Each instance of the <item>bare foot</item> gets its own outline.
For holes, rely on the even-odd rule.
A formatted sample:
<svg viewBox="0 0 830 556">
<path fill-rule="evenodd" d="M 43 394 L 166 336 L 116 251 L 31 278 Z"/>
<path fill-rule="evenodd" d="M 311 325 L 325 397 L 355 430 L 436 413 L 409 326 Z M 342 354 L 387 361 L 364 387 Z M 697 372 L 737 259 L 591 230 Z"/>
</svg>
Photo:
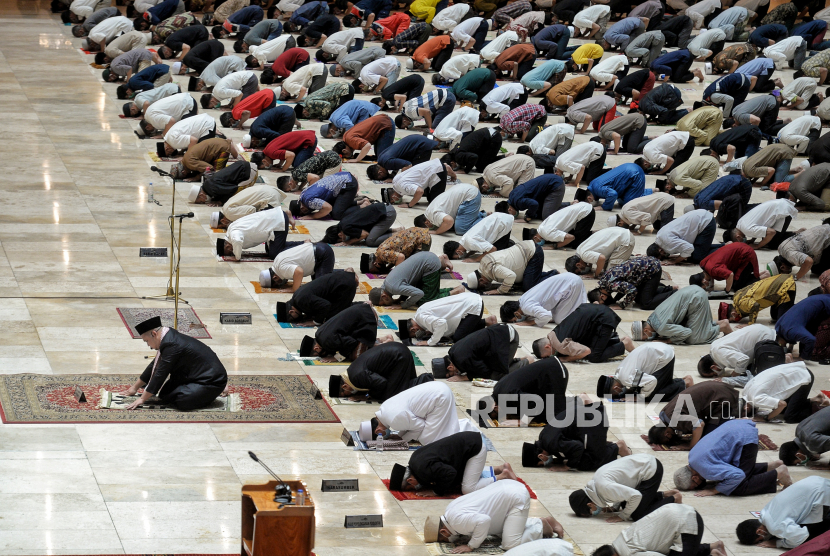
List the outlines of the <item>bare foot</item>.
<svg viewBox="0 0 830 556">
<path fill-rule="evenodd" d="M 509 464 L 505 464 L 503 472 L 499 475 L 498 479 L 500 480 L 505 479 L 509 479 L 516 480 L 517 476 L 510 467 Z"/>
<path fill-rule="evenodd" d="M 786 466 L 782 465 L 776 469 L 778 476 L 778 481 L 784 489 L 792 485 L 793 481 Z"/>
<path fill-rule="evenodd" d="M 721 541 L 716 541 L 711 543 L 710 544 L 710 554 L 713 556 L 717 554 L 723 555 L 725 552 L 724 543 Z"/>
<path fill-rule="evenodd" d="M 619 448 L 619 456 L 624 457 L 631 455 L 633 453 L 631 449 L 629 448 L 628 447 L 624 440 L 618 440 L 617 444 Z"/>
<path fill-rule="evenodd" d="M 498 319 L 497 316 L 493 315 L 488 315 L 485 319 L 485 324 L 486 326 L 490 326 L 494 325 L 498 323 Z"/>
<path fill-rule="evenodd" d="M 626 351 L 629 352 L 634 351 L 635 347 L 633 340 L 629 337 L 624 335 L 621 339 Z"/>
<path fill-rule="evenodd" d="M 683 378 L 685 385 L 686 383 L 686 388 L 689 388 L 694 385 L 694 380 L 692 376 L 688 375 L 687 375 Z"/>
<path fill-rule="evenodd" d="M 463 293 L 466 291 L 463 285 L 458 285 L 460 286 L 457 286 L 451 290 L 450 295 L 455 295 Z"/>
<path fill-rule="evenodd" d="M 776 469 L 781 466 L 784 465 L 783 461 L 779 460 L 774 460 L 776 461 L 770 462 L 767 465 L 768 470 Z"/>
</svg>

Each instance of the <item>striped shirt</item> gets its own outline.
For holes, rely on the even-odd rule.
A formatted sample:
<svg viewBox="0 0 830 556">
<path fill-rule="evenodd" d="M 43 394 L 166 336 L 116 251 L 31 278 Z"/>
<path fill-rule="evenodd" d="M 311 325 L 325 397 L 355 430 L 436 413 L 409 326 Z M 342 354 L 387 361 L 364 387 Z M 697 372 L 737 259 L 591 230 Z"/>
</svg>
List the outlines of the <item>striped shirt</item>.
<svg viewBox="0 0 830 556">
<path fill-rule="evenodd" d="M 443 89 L 437 89 L 418 97 L 405 102 L 403 106 L 402 113 L 406 116 L 413 120 L 418 120 L 422 119 L 418 112 L 419 108 L 428 108 L 434 114 L 438 108 L 442 106 L 447 99 L 447 91 Z"/>
</svg>

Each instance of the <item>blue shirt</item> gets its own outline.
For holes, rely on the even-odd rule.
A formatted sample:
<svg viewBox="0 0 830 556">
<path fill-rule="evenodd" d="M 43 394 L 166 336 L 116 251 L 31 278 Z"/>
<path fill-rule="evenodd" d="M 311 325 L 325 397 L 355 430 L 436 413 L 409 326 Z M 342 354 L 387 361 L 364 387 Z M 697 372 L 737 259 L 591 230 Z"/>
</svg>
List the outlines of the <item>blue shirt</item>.
<svg viewBox="0 0 830 556">
<path fill-rule="evenodd" d="M 702 438 L 691 450 L 689 454 L 689 466 L 702 476 L 708 481 L 717 481 L 716 490 L 722 494 L 729 495 L 746 479 L 746 475 L 739 467 L 742 451 L 745 445 L 758 444 L 759 436 L 754 422 L 748 419 L 734 419 L 724 423 Z"/>
<path fill-rule="evenodd" d="M 771 73 L 774 69 L 774 61 L 768 58 L 756 58 L 738 67 L 734 72 L 750 76 L 758 76 Z"/>
<path fill-rule="evenodd" d="M 256 5 L 254 6 L 247 6 L 235 12 L 228 17 L 228 21 L 235 24 L 243 24 L 249 27 L 251 27 L 263 20 L 264 13 L 261 7 Z"/>
<path fill-rule="evenodd" d="M 556 60 L 550 60 L 531 70 L 524 75 L 521 80 L 524 84 L 525 80 L 529 82 L 536 81 L 547 81 L 552 76 L 557 73 L 564 71 L 565 67 L 564 61 Z"/>
<path fill-rule="evenodd" d="M 531 38 L 534 44 L 538 41 L 542 41 L 557 42 L 562 35 L 567 32 L 570 37 L 570 34 L 566 25 L 555 24 L 546 27 L 539 31 L 539 32 Z"/>
<path fill-rule="evenodd" d="M 304 205 L 313 211 L 322 209 L 324 204 L 336 198 L 342 189 L 356 181 L 353 175 L 349 172 L 343 171 L 321 179 L 302 193 L 300 197 L 300 203 Z"/>
<path fill-rule="evenodd" d="M 388 14 L 391 9 L 391 0 L 361 0 L 355 4 L 354 4 L 357 8 L 364 11 L 364 17 L 370 14 L 381 14 L 385 13 Z"/>
<path fill-rule="evenodd" d="M 303 5 L 291 14 L 290 21 L 298 25 L 303 26 L 308 24 L 318 16 L 328 12 L 328 4 L 324 1 L 319 1 L 315 2 L 309 2 Z"/>
<path fill-rule="evenodd" d="M 797 26 L 791 31 L 790 36 L 800 36 L 808 40 L 808 42 L 812 41 L 816 36 L 826 30 L 827 26 L 827 22 L 820 20 L 814 20 Z"/>
<path fill-rule="evenodd" d="M 665 74 L 670 75 L 673 71 L 673 66 L 688 62 L 693 59 L 693 55 L 686 49 L 677 50 L 658 57 L 651 64 L 651 68 L 657 77 L 660 74 Z"/>
<path fill-rule="evenodd" d="M 134 92 L 139 92 L 154 89 L 154 82 L 161 77 L 169 72 L 170 67 L 165 64 L 156 64 L 145 69 L 133 75 L 127 83 L 128 88 Z"/>
<path fill-rule="evenodd" d="M 295 118 L 295 113 L 291 106 L 287 105 L 279 105 L 271 108 L 265 111 L 253 121 L 250 131 L 251 136 L 265 140 L 266 144 L 280 135 L 280 133 L 276 131 L 288 122 L 293 122 Z"/>
<path fill-rule="evenodd" d="M 744 100 L 738 101 L 737 97 L 745 97 L 749 90 L 751 83 L 749 77 L 740 73 L 732 73 L 718 79 L 706 87 L 703 94 L 703 99 L 706 100 L 713 94 L 718 93 L 736 97 L 735 106 Z"/>
<path fill-rule="evenodd" d="M 618 200 L 621 207 L 631 200 L 644 195 L 645 183 L 645 172 L 639 165 L 632 163 L 625 163 L 593 180 L 588 187 L 588 191 L 594 196 L 595 200 L 606 199 L 601 208 L 607 211 L 611 211 Z"/>
<path fill-rule="evenodd" d="M 378 164 L 382 167 L 389 171 L 396 171 L 406 166 L 413 164 L 414 161 L 425 156 L 428 158 L 432 150 L 437 147 L 438 142 L 423 136 L 411 134 L 404 137 L 383 151 L 378 157 Z"/>
<path fill-rule="evenodd" d="M 611 45 L 617 45 L 624 49 L 626 48 L 631 40 L 630 34 L 638 29 L 644 23 L 637 17 L 628 17 L 612 25 L 606 32 L 603 38 Z"/>
<path fill-rule="evenodd" d="M 331 114 L 329 119 L 332 124 L 339 129 L 346 131 L 350 129 L 358 123 L 374 115 L 380 110 L 379 106 L 370 102 L 362 100 L 350 100 L 337 109 Z"/>
<path fill-rule="evenodd" d="M 810 333 L 809 329 L 816 330 L 818 326 L 830 313 L 830 294 L 823 294 L 808 297 L 798 302 L 782 316 L 778 320 L 775 325 L 775 332 L 790 343 L 800 342 L 800 356 L 806 358 L 811 357 L 815 342 L 815 333 Z"/>
<path fill-rule="evenodd" d="M 510 193 L 508 199 L 509 205 L 518 211 L 526 211 L 526 217 L 535 218 L 539 211 L 540 206 L 544 203 L 545 198 L 552 192 L 565 187 L 563 178 L 555 174 L 543 174 L 524 183 L 514 188 Z"/>
<path fill-rule="evenodd" d="M 693 202 L 695 209 L 705 209 L 711 211 L 715 211 L 714 201 L 723 199 L 732 194 L 740 194 L 744 205 L 748 204 L 752 190 L 751 182 L 747 179 L 739 175 L 728 175 L 718 179 L 695 195 Z"/>
<path fill-rule="evenodd" d="M 769 46 L 769 39 L 773 40 L 776 42 L 788 38 L 789 34 L 786 26 L 779 24 L 770 24 L 757 27 L 749 36 L 749 42 L 762 48 Z"/>
</svg>

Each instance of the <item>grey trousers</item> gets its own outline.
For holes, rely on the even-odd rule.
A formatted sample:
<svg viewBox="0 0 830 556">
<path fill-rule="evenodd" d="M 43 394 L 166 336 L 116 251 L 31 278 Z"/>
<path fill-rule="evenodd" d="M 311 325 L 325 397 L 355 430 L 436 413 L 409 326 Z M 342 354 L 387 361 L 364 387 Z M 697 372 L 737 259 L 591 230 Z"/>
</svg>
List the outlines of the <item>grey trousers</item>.
<svg viewBox="0 0 830 556">
<path fill-rule="evenodd" d="M 565 187 L 562 187 L 551 192 L 545 199 L 543 205 L 541 219 L 544 221 L 549 216 L 562 208 L 562 203 L 565 192 Z"/>
<path fill-rule="evenodd" d="M 659 30 L 652 33 L 647 33 L 639 36 L 634 39 L 625 50 L 625 54 L 632 60 L 639 59 L 641 67 L 649 67 L 650 63 L 659 56 L 666 42 L 664 35 Z"/>
<path fill-rule="evenodd" d="M 384 241 L 394 234 L 387 231 L 394 225 L 397 216 L 395 207 L 391 205 L 387 205 L 386 210 L 386 217 L 382 220 L 373 226 L 368 235 L 365 242 L 368 247 L 378 247 Z"/>
<path fill-rule="evenodd" d="M 732 96 L 721 93 L 714 93 L 709 97 L 714 104 L 723 106 L 723 117 L 726 118 L 730 117 L 731 111 L 733 107 L 734 102 L 734 98 Z"/>
</svg>

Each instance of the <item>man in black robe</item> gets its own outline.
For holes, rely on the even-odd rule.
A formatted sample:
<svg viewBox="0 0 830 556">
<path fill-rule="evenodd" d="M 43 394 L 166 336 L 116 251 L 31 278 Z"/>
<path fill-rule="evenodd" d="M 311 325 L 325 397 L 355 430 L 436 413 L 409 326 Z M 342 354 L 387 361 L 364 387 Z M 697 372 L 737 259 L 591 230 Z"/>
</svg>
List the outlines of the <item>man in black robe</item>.
<svg viewBox="0 0 830 556">
<path fill-rule="evenodd" d="M 172 329 L 162 326 L 160 317 L 154 317 L 136 325 L 136 330 L 147 345 L 157 351 L 155 358 L 146 368 L 134 385 L 123 394 L 134 397 L 143 386 L 144 390 L 139 399 L 125 408 L 132 411 L 155 395 L 165 403 L 170 404 L 183 411 L 198 409 L 210 404 L 225 390 L 228 378 L 226 370 L 214 352 L 208 346 L 197 340 Z"/>
<path fill-rule="evenodd" d="M 487 449 L 479 432 L 466 431 L 456 433 L 413 451 L 408 466 L 395 464 L 391 473 L 389 488 L 396 491 L 416 491 L 417 495 L 425 497 L 442 496 L 460 493 L 467 494 L 488 486 L 501 479 L 518 479 L 508 463 L 496 467 L 486 466 Z"/>
<path fill-rule="evenodd" d="M 475 130 L 462 139 L 459 145 L 441 159 L 442 163 L 449 164 L 456 171 L 470 173 L 474 170 L 482 173 L 487 166 L 503 158 L 500 153 L 504 135 L 499 127 L 487 127 Z"/>
<path fill-rule="evenodd" d="M 492 392 L 494 404 L 490 417 L 496 419 L 522 419 L 527 417 L 520 411 L 524 409 L 533 409 L 536 415 L 531 417 L 534 422 L 547 423 L 547 415 L 557 415 L 566 408 L 566 392 L 570 373 L 557 357 L 548 357 L 510 373 L 498 381 Z M 538 397 L 543 401 L 540 408 L 521 401 L 523 397 Z"/>
<path fill-rule="evenodd" d="M 356 274 L 352 271 L 335 271 L 310 282 L 304 284 L 295 292 L 290 300 L 286 302 L 278 302 L 276 306 L 277 322 L 299 323 L 318 326 L 347 308 L 353 303 L 359 281 Z"/>
<path fill-rule="evenodd" d="M 413 356 L 408 347 L 398 342 L 389 342 L 363 353 L 348 367 L 347 371 L 338 375 L 331 375 L 329 383 L 329 397 L 356 397 L 362 399 L 366 397 L 382 402 L 412 387 L 434 380 L 432 373 L 417 374 Z"/>
<path fill-rule="evenodd" d="M 608 425 L 603 402 L 592 403 L 588 398 L 573 397 L 567 400 L 566 409 L 556 415 L 556 425 L 546 425 L 540 433 L 539 440 L 534 443 L 524 443 L 522 453 L 522 467 L 550 466 L 564 463 L 570 469 L 581 471 L 594 471 L 620 456 L 624 457 L 632 453 L 622 439 L 616 443 L 607 441 Z M 567 408 L 570 403 L 576 406 L 571 409 Z"/>
<path fill-rule="evenodd" d="M 550 332 L 547 336 L 533 342 L 532 349 L 535 356 L 540 359 L 558 355 L 565 362 L 586 359 L 592 363 L 601 363 L 634 349 L 634 343 L 627 337 L 620 338 L 616 330 L 622 318 L 607 306 L 594 303 L 586 303 L 581 305 Z"/>
<path fill-rule="evenodd" d="M 377 341 L 378 317 L 373 308 L 364 302 L 348 308 L 329 319 L 317 329 L 314 338 L 306 335 L 301 342 L 300 357 L 332 357 L 338 352 L 348 361 L 355 361 L 360 354 L 374 346 Z M 392 341 L 390 335 L 384 341 Z"/>
<path fill-rule="evenodd" d="M 452 382 L 478 379 L 499 380 L 513 370 L 527 364 L 527 359 L 516 360 L 515 355 L 519 345 L 519 335 L 511 325 L 497 324 L 471 333 L 454 343 L 445 357 L 433 359 L 433 374 L 439 378 L 446 378 Z"/>
</svg>

